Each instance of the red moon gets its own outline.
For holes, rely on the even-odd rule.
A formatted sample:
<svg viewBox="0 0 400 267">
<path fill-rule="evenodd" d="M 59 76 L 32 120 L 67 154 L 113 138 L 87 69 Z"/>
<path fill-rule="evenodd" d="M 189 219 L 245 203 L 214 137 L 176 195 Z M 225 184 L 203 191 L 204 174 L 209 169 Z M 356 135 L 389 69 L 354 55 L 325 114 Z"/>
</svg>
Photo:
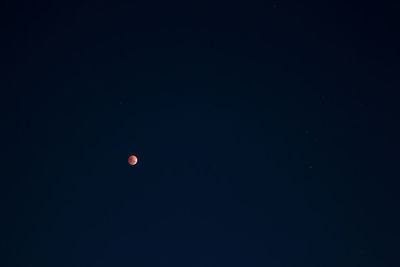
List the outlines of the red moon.
<svg viewBox="0 0 400 267">
<path fill-rule="evenodd" d="M 137 162 L 137 157 L 133 155 L 131 155 L 128 159 L 128 163 L 131 165 L 135 165 Z"/>
</svg>

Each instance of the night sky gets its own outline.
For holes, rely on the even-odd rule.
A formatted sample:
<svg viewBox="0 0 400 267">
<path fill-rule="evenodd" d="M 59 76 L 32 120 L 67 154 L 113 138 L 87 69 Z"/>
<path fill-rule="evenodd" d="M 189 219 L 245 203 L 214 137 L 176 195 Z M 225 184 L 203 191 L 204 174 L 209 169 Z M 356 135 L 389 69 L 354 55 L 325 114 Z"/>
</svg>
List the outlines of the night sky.
<svg viewBox="0 0 400 267">
<path fill-rule="evenodd" d="M 148 2 L 82 1 L 78 2 L 11 1 L 1 3 L 1 68 L 2 160 L 0 192 L 1 200 L 1 266 L 8 267 L 151 267 L 155 266 L 182 267 L 226 266 L 231 267 L 325 267 L 400 266 L 399 171 L 400 132 L 399 119 L 400 79 L 399 56 L 400 38 L 397 18 L 400 13 L 400 5 L 382 1 L 314 1 L 306 3 L 276 0 L 252 2 Z M 138 157 L 138 165 L 130 166 L 127 159 L 132 153 Z"/>
</svg>

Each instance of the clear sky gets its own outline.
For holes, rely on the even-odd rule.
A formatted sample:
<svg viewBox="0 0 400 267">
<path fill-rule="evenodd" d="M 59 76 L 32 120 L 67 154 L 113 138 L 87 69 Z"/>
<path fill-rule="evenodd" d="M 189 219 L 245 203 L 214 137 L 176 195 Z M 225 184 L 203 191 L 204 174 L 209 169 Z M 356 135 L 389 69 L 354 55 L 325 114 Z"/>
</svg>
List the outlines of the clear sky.
<svg viewBox="0 0 400 267">
<path fill-rule="evenodd" d="M 301 4 L 297 1 L 220 2 L 207 4 L 203 1 L 174 4 L 168 1 L 137 4 L 99 1 L 61 2 L 10 2 L 1 6 L 1 93 L 4 133 L 3 156 L 6 164 L 1 173 L 2 239 L 4 267 L 69 267 L 180 266 L 279 267 L 398 266 L 399 236 L 399 174 L 398 59 L 399 35 L 396 26 L 399 6 L 379 1 L 316 1 Z M 127 161 L 130 154 L 138 156 L 138 165 L 130 166 Z"/>
</svg>

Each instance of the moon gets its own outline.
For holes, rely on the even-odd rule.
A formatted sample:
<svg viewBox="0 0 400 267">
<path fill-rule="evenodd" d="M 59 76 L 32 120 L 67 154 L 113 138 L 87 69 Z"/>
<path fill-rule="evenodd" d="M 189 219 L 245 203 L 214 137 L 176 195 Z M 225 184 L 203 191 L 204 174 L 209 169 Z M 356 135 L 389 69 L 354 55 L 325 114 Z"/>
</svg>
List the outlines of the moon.
<svg viewBox="0 0 400 267">
<path fill-rule="evenodd" d="M 132 155 L 128 158 L 128 163 L 133 166 L 134 165 L 138 162 L 136 161 L 138 161 L 136 156 Z"/>
</svg>

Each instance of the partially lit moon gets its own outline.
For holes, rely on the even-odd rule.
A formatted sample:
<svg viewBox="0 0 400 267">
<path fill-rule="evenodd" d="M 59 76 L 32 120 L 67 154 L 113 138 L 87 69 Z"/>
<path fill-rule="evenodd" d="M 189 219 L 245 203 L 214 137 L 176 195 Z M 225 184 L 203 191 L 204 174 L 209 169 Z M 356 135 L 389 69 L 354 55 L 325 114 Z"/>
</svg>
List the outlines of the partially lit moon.
<svg viewBox="0 0 400 267">
<path fill-rule="evenodd" d="M 137 162 L 137 157 L 133 155 L 131 155 L 128 159 L 128 163 L 131 165 L 135 165 Z"/>
</svg>

